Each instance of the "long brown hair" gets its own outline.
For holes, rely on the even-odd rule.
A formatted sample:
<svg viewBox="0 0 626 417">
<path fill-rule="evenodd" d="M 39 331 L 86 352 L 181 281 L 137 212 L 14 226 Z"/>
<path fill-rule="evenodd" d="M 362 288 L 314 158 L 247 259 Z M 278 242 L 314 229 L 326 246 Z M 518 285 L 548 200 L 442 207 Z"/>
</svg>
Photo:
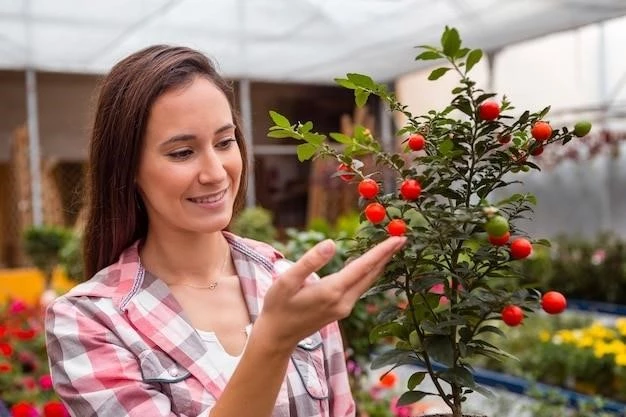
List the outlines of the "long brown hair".
<svg viewBox="0 0 626 417">
<path fill-rule="evenodd" d="M 213 64 L 204 54 L 189 48 L 164 45 L 155 45 L 134 53 L 116 64 L 101 83 L 90 144 L 87 183 L 87 219 L 83 239 L 85 278 L 89 278 L 103 268 L 115 262 L 123 251 L 135 241 L 146 236 L 148 224 L 147 215 L 135 184 L 135 179 L 150 109 L 156 98 L 165 92 L 188 84 L 197 76 L 205 77 L 216 85 L 228 97 L 236 128 L 236 140 L 240 148 L 243 161 L 241 184 L 235 200 L 234 213 L 241 209 L 245 199 L 247 172 L 247 153 L 238 115 L 235 111 L 232 86 L 218 74 Z"/>
</svg>

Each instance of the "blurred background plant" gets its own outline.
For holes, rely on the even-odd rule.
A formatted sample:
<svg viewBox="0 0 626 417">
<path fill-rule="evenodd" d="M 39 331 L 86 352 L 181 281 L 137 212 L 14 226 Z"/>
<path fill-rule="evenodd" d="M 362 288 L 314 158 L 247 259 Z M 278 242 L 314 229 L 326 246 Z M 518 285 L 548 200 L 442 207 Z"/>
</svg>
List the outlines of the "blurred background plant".
<svg viewBox="0 0 626 417">
<path fill-rule="evenodd" d="M 600 398 L 594 398 L 588 401 L 578 401 L 574 408 L 568 405 L 568 399 L 557 391 L 543 391 L 533 387 L 527 394 L 536 401 L 531 404 L 524 407 L 525 410 L 530 413 L 532 417 L 621 417 L 616 413 L 603 411 L 604 400 Z"/>
<path fill-rule="evenodd" d="M 51 289 L 52 273 L 55 267 L 59 264 L 62 250 L 72 237 L 71 231 L 65 228 L 51 225 L 45 225 L 41 226 L 30 226 L 24 233 L 24 247 L 27 254 L 33 262 L 34 266 L 41 270 L 44 275 L 44 289 Z"/>
<path fill-rule="evenodd" d="M 262 207 L 255 206 L 245 208 L 234 218 L 229 228 L 231 232 L 237 235 L 268 243 L 272 243 L 277 238 L 277 231 L 273 225 L 273 216 L 270 211 Z"/>
<path fill-rule="evenodd" d="M 562 236 L 551 240 L 552 248 L 535 247 L 533 257 L 519 266 L 523 269 L 523 275 L 530 278 L 520 283 L 524 285 L 531 285 L 539 289 L 555 288 L 564 293 L 568 298 L 612 303 L 626 305 L 626 242 L 613 234 L 606 233 L 598 235 L 595 239 L 588 239 Z"/>
<path fill-rule="evenodd" d="M 546 320 L 541 315 L 527 318 L 522 326 L 509 330 L 503 346 L 518 359 L 495 360 L 491 358 L 482 358 L 474 362 L 474 365 L 575 391 L 584 394 L 622 402 L 626 401 L 626 317 L 607 322 L 595 320 L 591 316 L 570 313 L 552 320 Z"/>
</svg>

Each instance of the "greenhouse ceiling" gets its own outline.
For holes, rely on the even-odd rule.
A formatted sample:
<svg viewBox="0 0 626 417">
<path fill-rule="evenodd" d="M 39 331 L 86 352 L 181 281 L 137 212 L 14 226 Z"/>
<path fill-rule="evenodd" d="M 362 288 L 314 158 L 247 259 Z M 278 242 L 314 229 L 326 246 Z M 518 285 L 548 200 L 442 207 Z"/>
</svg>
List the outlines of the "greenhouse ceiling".
<svg viewBox="0 0 626 417">
<path fill-rule="evenodd" d="M 200 49 L 216 60 L 222 73 L 228 77 L 284 82 L 331 83 L 334 78 L 349 72 L 367 73 L 380 81 L 389 81 L 417 69 L 415 45 L 437 42 L 445 25 L 456 27 L 467 46 L 493 50 L 534 38 L 626 15 L 626 0 L 133 0 L 84 1 L 78 0 L 0 0 L 0 69 L 31 69 L 56 72 L 105 73 L 117 60 L 131 52 L 155 43 L 186 45 Z"/>
</svg>

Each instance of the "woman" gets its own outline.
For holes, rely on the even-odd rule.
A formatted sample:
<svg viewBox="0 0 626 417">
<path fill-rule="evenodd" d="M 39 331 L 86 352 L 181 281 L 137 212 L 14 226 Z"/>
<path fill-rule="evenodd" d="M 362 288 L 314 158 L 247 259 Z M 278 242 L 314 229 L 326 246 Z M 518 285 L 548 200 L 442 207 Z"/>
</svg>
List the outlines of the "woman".
<svg viewBox="0 0 626 417">
<path fill-rule="evenodd" d="M 97 107 L 91 143 L 87 224 L 84 236 L 85 270 L 92 278 L 50 304 L 46 320 L 47 346 L 55 389 L 73 416 L 206 416 L 216 417 L 249 416 L 334 417 L 354 415 L 337 320 L 348 315 L 358 297 L 371 285 L 393 254 L 404 244 L 404 238 L 390 238 L 335 274 L 319 280 L 314 273 L 331 259 L 335 250 L 333 241 L 322 242 L 293 264 L 286 260 L 269 245 L 237 237 L 224 231 L 245 197 L 246 148 L 233 107 L 232 91 L 203 54 L 183 47 L 155 46 L 137 52 L 117 63 L 103 82 Z"/>
</svg>

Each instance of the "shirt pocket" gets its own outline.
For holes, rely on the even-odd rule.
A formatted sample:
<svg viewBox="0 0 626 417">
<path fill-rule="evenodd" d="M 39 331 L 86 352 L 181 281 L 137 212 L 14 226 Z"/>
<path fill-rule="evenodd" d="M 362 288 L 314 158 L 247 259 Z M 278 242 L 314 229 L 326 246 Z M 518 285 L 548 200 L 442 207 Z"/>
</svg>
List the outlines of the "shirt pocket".
<svg viewBox="0 0 626 417">
<path fill-rule="evenodd" d="M 312 398 L 320 400 L 328 398 L 328 385 L 325 368 L 325 355 L 321 333 L 317 332 L 312 335 L 300 341 L 291 356 L 291 360 L 302 383 L 306 391 Z"/>
<path fill-rule="evenodd" d="M 200 404 L 195 404 L 192 397 L 192 390 L 188 383 L 191 374 L 188 370 L 181 366 L 165 353 L 157 351 L 150 350 L 140 353 L 139 358 L 141 371 L 144 382 L 154 386 L 170 399 L 171 409 L 176 415 L 193 415 L 194 409 L 199 408 Z"/>
</svg>

